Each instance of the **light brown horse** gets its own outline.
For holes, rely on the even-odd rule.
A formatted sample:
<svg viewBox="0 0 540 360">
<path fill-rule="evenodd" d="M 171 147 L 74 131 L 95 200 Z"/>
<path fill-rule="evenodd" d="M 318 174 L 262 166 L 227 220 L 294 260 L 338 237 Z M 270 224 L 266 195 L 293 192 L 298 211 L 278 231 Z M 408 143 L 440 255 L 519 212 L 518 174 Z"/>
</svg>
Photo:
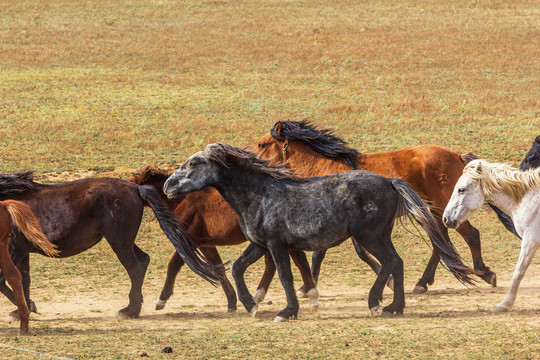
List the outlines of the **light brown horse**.
<svg viewBox="0 0 540 360">
<path fill-rule="evenodd" d="M 20 333 L 27 333 L 29 329 L 29 310 L 25 298 L 23 290 L 21 274 L 13 262 L 9 254 L 9 239 L 12 228 L 18 229 L 26 238 L 40 248 L 47 256 L 55 256 L 58 252 L 53 244 L 51 244 L 43 233 L 38 221 L 28 206 L 19 201 L 9 200 L 4 201 L 0 201 L 0 269 L 13 290 L 15 297 L 20 319 Z"/>
<path fill-rule="evenodd" d="M 238 223 L 238 216 L 215 189 L 210 188 L 183 196 L 177 199 L 168 199 L 163 192 L 163 185 L 170 175 L 167 171 L 147 166 L 131 176 L 128 181 L 141 185 L 150 185 L 154 187 L 170 211 L 174 213 L 177 220 L 185 225 L 186 231 L 192 236 L 195 243 L 206 258 L 212 264 L 221 264 L 222 261 L 216 247 L 241 244 L 247 240 Z M 300 271 L 313 307 L 318 306 L 318 295 L 305 252 L 291 250 L 290 255 Z M 156 310 L 162 310 L 172 294 L 176 277 L 184 263 L 176 251 L 169 262 L 166 280 L 160 296 L 156 304 Z M 264 298 L 275 271 L 274 261 L 267 253 L 265 257 L 266 268 L 254 297 L 258 305 Z M 233 313 L 237 308 L 237 299 L 235 290 L 225 275 L 220 282 L 228 300 L 228 311 Z"/>
<path fill-rule="evenodd" d="M 345 142 L 333 134 L 331 130 L 317 128 L 307 120 L 298 122 L 288 121 L 279 121 L 272 127 L 271 131 L 262 137 L 253 149 L 259 156 L 277 161 L 285 161 L 301 176 L 317 176 L 348 171 L 354 169 L 370 171 L 382 176 L 392 178 L 400 178 L 406 182 L 425 200 L 431 205 L 431 210 L 438 222 L 441 230 L 447 235 L 447 230 L 442 223 L 441 216 L 451 196 L 455 184 L 462 173 L 464 165 L 476 157 L 470 153 L 462 154 L 439 146 L 428 145 L 380 153 L 362 153 L 347 147 Z M 456 229 L 465 240 L 470 248 L 475 269 L 485 273 L 481 277 L 491 285 L 496 286 L 496 274 L 485 265 L 482 259 L 479 232 L 468 221 L 463 223 Z M 414 288 L 415 294 L 427 291 L 428 285 L 433 284 L 435 271 L 440 259 L 434 251 L 423 275 Z M 315 280 L 319 278 L 320 264 L 326 253 L 314 253 L 313 254 L 312 270 Z M 379 264 L 362 249 L 363 254 L 362 258 L 375 270 L 379 269 Z"/>
</svg>

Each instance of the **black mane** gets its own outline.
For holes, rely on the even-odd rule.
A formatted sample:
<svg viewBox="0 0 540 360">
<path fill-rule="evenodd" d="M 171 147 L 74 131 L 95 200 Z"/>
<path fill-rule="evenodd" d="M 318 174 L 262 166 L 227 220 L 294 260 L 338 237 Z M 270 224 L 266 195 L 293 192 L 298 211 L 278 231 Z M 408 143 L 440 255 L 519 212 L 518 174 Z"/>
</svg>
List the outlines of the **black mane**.
<svg viewBox="0 0 540 360">
<path fill-rule="evenodd" d="M 292 179 L 298 181 L 302 181 L 306 180 L 295 175 L 294 170 L 287 167 L 282 162 L 275 165 L 269 165 L 270 160 L 260 158 L 253 152 L 222 143 L 215 143 L 207 146 L 205 151 L 209 159 L 220 164 L 225 167 L 229 168 L 235 166 L 248 166 L 258 171 L 268 174 L 277 179 Z"/>
<path fill-rule="evenodd" d="M 298 122 L 292 121 L 280 121 L 275 124 L 270 131 L 271 135 L 276 139 L 281 140 L 296 140 L 301 141 L 308 145 L 315 151 L 330 158 L 343 160 L 350 167 L 355 170 L 358 169 L 358 161 L 357 159 L 358 151 L 347 147 L 344 140 L 336 136 L 332 130 L 328 129 L 319 129 L 308 120 L 303 120 Z M 279 132 L 275 130 L 278 124 L 282 125 Z"/>
<path fill-rule="evenodd" d="M 26 172 L 10 174 L 0 174 L 0 195 L 5 195 L 9 196 L 22 193 L 35 188 L 36 184 L 33 181 L 33 171 Z"/>
</svg>

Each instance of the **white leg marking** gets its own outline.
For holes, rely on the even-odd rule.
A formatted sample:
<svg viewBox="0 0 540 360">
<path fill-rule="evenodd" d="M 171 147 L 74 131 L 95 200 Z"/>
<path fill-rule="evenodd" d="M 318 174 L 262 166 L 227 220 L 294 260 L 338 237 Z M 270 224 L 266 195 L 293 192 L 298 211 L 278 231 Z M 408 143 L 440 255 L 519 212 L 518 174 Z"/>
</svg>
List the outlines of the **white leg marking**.
<svg viewBox="0 0 540 360">
<path fill-rule="evenodd" d="M 275 317 L 274 322 L 287 322 L 288 320 L 289 319 L 280 316 L 276 316 L 276 319 Z"/>
<path fill-rule="evenodd" d="M 297 297 L 299 298 L 303 298 L 307 297 L 307 296 L 306 292 L 302 289 L 299 289 L 296 293 Z"/>
<path fill-rule="evenodd" d="M 258 305 L 255 305 L 251 310 L 249 313 L 251 316 L 252 317 L 254 318 L 256 316 L 258 309 Z"/>
<path fill-rule="evenodd" d="M 264 299 L 266 295 L 266 291 L 264 288 L 260 288 L 256 290 L 254 295 L 253 297 L 256 304 L 259 305 Z"/>
<path fill-rule="evenodd" d="M 319 294 L 317 288 L 312 288 L 307 292 L 307 296 L 309 299 L 312 307 L 314 308 L 318 308 L 319 306 L 319 300 L 318 302 Z"/>
<path fill-rule="evenodd" d="M 370 308 L 371 314 L 373 317 L 376 314 L 380 306 L 378 305 L 372 308 Z"/>
<path fill-rule="evenodd" d="M 166 300 L 158 299 L 156 303 L 155 310 L 162 310 L 166 305 L 167 300 L 166 302 Z"/>
</svg>

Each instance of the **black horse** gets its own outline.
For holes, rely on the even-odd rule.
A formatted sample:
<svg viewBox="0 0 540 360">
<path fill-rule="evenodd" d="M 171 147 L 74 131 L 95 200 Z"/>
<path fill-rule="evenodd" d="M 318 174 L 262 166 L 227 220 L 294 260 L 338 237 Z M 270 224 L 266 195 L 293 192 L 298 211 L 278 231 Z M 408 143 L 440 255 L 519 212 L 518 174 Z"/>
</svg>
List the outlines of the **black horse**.
<svg viewBox="0 0 540 360">
<path fill-rule="evenodd" d="M 0 174 L 0 200 L 12 199 L 21 201 L 27 204 L 38 219 L 41 226 L 48 239 L 56 246 L 60 258 L 76 255 L 92 247 L 105 237 L 130 277 L 131 285 L 129 296 L 129 305 L 119 311 L 119 315 L 132 318 L 139 316 L 142 304 L 142 285 L 150 257 L 134 243 L 141 222 L 144 206 L 149 205 L 153 210 L 163 230 L 186 264 L 199 275 L 213 283 L 218 282 L 224 274 L 223 268 L 211 265 L 197 253 L 196 246 L 171 213 L 167 210 L 156 191 L 151 186 L 140 186 L 123 180 L 110 178 L 87 179 L 58 184 L 48 185 L 36 183 L 32 180 L 32 172 L 10 175 Z M 44 254 L 42 250 L 29 241 L 21 232 L 17 231 L 12 234 L 10 255 L 21 272 L 24 292 L 30 311 L 36 311 L 36 306 L 29 298 L 30 277 L 29 272 L 29 252 Z M 0 290 L 10 301 L 15 302 L 14 294 L 6 284 L 3 274 L 0 274 Z"/>
<path fill-rule="evenodd" d="M 530 149 L 521 163 L 519 167 L 520 171 L 525 171 L 530 169 L 534 169 L 540 167 L 540 135 L 535 138 L 535 139 Z M 495 212 L 500 220 L 507 229 L 509 231 L 519 238 L 520 238 L 515 229 L 512 219 L 506 214 L 498 208 L 492 204 L 488 204 Z"/>
<path fill-rule="evenodd" d="M 278 314 L 275 321 L 283 321 L 297 317 L 298 307 L 288 253 L 288 249 L 317 251 L 336 246 L 352 236 L 381 263 L 381 269 L 369 294 L 368 305 L 373 315 L 378 309 L 384 286 L 390 274 L 394 277 L 394 301 L 384 308 L 384 313 L 402 313 L 405 305 L 403 282 L 403 262 L 392 245 L 391 234 L 395 219 L 410 214 L 421 224 L 428 234 L 434 247 L 452 273 L 462 282 L 471 283 L 469 275 L 475 272 L 464 265 L 459 256 L 438 227 L 432 215 L 416 193 L 402 180 L 385 178 L 366 171 L 356 171 L 318 177 L 306 178 L 295 177 L 284 165 L 268 166 L 268 160 L 259 159 L 254 153 L 223 144 L 210 144 L 204 150 L 190 157 L 165 183 L 164 191 L 170 199 L 181 194 L 204 189 L 209 186 L 215 187 L 238 215 L 240 227 L 251 243 L 234 264 L 232 271 L 240 300 L 251 314 L 256 312 L 257 307 L 245 284 L 244 273 L 248 266 L 270 251 L 287 296 L 287 307 Z"/>
</svg>

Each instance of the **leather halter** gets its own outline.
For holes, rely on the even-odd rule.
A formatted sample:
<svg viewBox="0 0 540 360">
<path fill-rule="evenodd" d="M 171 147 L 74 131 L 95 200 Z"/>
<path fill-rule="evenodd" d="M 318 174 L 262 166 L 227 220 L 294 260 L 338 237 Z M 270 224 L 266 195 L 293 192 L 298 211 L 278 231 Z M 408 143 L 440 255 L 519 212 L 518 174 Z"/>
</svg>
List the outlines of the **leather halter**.
<svg viewBox="0 0 540 360">
<path fill-rule="evenodd" d="M 288 141 L 288 139 L 286 139 L 284 143 L 282 148 L 282 152 L 283 162 L 286 162 L 287 160 L 287 152 L 286 150 L 289 144 Z"/>
</svg>

